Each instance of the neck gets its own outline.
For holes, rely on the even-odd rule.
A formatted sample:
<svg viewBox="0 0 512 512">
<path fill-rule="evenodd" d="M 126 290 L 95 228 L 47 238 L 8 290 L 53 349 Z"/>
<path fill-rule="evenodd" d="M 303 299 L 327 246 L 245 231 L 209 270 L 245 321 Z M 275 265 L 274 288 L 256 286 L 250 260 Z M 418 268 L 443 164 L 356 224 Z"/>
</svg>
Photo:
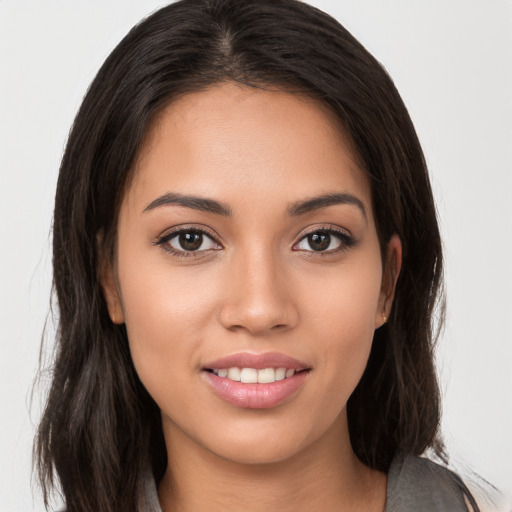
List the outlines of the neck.
<svg viewBox="0 0 512 512">
<path fill-rule="evenodd" d="M 159 497 L 163 512 L 221 512 L 235 511 L 254 512 L 312 510 L 319 512 L 339 510 L 383 512 L 385 506 L 386 490 L 386 476 L 363 465 L 357 458 L 351 449 L 345 415 L 331 427 L 329 432 L 303 450 L 284 460 L 262 464 L 244 464 L 226 459 L 199 445 L 185 435 L 177 426 L 164 423 L 164 427 L 169 463 L 166 473 L 159 486 Z"/>
</svg>

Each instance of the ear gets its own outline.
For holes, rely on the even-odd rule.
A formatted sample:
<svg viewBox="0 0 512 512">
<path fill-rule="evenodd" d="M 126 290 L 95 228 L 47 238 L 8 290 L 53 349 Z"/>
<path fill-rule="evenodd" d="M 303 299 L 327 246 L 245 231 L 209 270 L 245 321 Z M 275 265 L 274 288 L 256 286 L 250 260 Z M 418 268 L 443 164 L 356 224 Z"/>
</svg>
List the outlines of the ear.
<svg viewBox="0 0 512 512">
<path fill-rule="evenodd" d="M 402 261 L 402 245 L 400 239 L 397 234 L 393 235 L 388 243 L 386 252 L 385 265 L 383 272 L 381 288 L 378 306 L 375 319 L 375 328 L 381 327 L 388 319 L 391 311 L 397 280 L 401 269 Z"/>
<path fill-rule="evenodd" d="M 97 237 L 99 260 L 98 274 L 99 280 L 107 306 L 110 318 L 114 324 L 120 324 L 124 323 L 124 315 L 121 298 L 118 285 L 115 267 L 112 256 L 107 256 L 103 241 L 103 235 L 101 234 Z"/>
</svg>

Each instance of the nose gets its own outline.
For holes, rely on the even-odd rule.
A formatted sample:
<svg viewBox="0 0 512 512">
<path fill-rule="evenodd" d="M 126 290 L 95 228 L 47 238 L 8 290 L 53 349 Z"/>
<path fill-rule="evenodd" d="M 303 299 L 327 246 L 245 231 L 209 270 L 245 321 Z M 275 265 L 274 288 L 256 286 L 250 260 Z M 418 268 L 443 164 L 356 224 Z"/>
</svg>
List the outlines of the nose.
<svg viewBox="0 0 512 512">
<path fill-rule="evenodd" d="M 299 313 L 293 293 L 292 286 L 283 263 L 279 264 L 278 258 L 271 251 L 258 250 L 246 251 L 235 256 L 229 266 L 229 274 L 226 285 L 226 294 L 221 307 L 220 319 L 222 326 L 231 331 L 245 331 L 254 336 L 268 335 L 274 332 L 281 332 L 295 327 L 299 319 Z"/>
</svg>

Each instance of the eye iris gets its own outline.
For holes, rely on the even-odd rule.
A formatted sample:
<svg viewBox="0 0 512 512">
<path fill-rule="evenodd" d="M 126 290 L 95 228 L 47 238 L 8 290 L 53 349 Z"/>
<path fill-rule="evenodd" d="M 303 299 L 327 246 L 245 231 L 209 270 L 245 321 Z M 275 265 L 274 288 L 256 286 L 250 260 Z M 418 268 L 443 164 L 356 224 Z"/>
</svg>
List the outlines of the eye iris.
<svg viewBox="0 0 512 512">
<path fill-rule="evenodd" d="M 315 251 L 321 251 L 325 250 L 329 247 L 331 239 L 330 234 L 323 232 L 319 232 L 308 235 L 308 242 L 311 248 Z"/>
<path fill-rule="evenodd" d="M 181 247 L 185 250 L 190 251 L 194 251 L 200 248 L 203 241 L 203 237 L 201 233 L 193 232 L 187 232 L 179 234 L 179 243 Z"/>
</svg>

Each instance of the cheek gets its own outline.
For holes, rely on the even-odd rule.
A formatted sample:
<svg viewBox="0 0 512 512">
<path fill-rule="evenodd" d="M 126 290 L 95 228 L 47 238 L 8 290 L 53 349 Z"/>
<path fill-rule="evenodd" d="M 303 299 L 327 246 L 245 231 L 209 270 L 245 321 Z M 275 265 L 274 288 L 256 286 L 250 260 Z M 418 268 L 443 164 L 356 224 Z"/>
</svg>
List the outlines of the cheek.
<svg viewBox="0 0 512 512">
<path fill-rule="evenodd" d="M 345 389 L 349 396 L 357 384 L 365 368 L 370 352 L 374 334 L 375 317 L 378 309 L 382 277 L 380 261 L 374 258 L 370 261 L 362 259 L 338 269 L 326 278 L 320 286 L 310 287 L 308 318 L 310 329 L 318 343 L 321 367 L 326 379 L 339 389 Z"/>
<path fill-rule="evenodd" d="M 364 257 L 356 258 L 346 264 L 319 275 L 316 284 L 309 283 L 307 296 L 311 318 L 322 318 L 322 322 L 328 331 L 335 335 L 336 333 L 349 338 L 360 335 L 364 337 L 373 336 L 375 317 L 378 307 L 381 290 L 382 273 L 380 260 L 371 254 L 368 256 L 363 253 Z"/>
<path fill-rule="evenodd" d="M 158 254 L 154 257 L 139 258 L 133 250 L 118 265 L 118 276 L 121 287 L 122 302 L 132 359 L 141 380 L 152 395 L 160 389 L 179 386 L 180 375 L 195 369 L 198 359 L 198 352 L 204 332 L 205 325 L 212 316 L 215 310 L 213 293 L 203 280 L 200 269 L 170 272 L 171 268 L 164 255 Z"/>
</svg>

